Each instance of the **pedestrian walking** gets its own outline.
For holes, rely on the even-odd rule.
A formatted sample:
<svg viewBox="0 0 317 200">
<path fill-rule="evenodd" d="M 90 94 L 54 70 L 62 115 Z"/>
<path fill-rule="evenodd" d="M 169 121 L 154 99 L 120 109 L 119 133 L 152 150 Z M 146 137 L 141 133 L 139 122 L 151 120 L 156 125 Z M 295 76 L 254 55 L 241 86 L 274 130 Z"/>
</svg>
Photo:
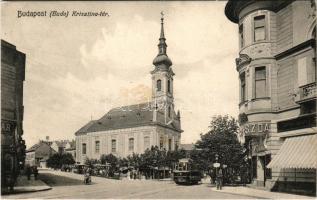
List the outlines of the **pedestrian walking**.
<svg viewBox="0 0 317 200">
<path fill-rule="evenodd" d="M 216 180 L 217 190 L 222 190 L 223 175 L 222 170 L 221 168 L 220 168 L 217 174 Z"/>
<path fill-rule="evenodd" d="M 37 166 L 33 166 L 33 170 L 34 178 L 36 181 L 38 176 L 38 171 Z"/>
<path fill-rule="evenodd" d="M 31 168 L 28 164 L 26 167 L 26 171 L 27 179 L 30 180 L 31 174 L 32 173 Z"/>
</svg>

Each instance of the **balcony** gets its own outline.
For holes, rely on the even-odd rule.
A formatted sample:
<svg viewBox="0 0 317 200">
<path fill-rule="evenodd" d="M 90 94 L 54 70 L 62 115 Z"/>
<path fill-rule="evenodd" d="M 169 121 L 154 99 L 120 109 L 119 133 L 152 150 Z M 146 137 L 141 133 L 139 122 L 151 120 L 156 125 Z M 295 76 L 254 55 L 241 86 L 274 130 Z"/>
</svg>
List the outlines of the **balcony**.
<svg viewBox="0 0 317 200">
<path fill-rule="evenodd" d="M 312 82 L 314 83 L 307 84 L 299 87 L 299 97 L 296 102 L 297 103 L 302 103 L 312 100 L 316 99 L 316 82 Z"/>
</svg>

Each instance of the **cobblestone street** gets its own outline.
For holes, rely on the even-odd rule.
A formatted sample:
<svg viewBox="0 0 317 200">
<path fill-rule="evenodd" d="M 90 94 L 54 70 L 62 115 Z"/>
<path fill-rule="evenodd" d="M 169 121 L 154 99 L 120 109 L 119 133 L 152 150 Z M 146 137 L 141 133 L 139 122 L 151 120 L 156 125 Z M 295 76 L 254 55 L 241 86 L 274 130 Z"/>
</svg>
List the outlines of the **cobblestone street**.
<svg viewBox="0 0 317 200">
<path fill-rule="evenodd" d="M 1 196 L 6 199 L 23 198 L 38 198 L 42 199 L 51 198 L 68 198 L 66 199 L 75 198 L 106 198 L 125 199 L 127 198 L 140 199 L 144 198 L 149 199 L 153 198 L 156 199 L 166 199 L 173 198 L 184 199 L 188 198 L 197 199 L 240 199 L 253 198 L 248 196 L 237 195 L 213 191 L 210 184 L 204 184 L 189 186 L 180 186 L 170 181 L 144 180 L 115 180 L 97 177 L 92 177 L 93 184 L 89 185 L 84 185 L 82 181 L 83 177 L 77 174 L 64 172 L 47 170 L 48 171 L 40 171 L 40 179 L 42 180 L 52 187 L 52 190 L 38 192 L 9 195 Z"/>
</svg>

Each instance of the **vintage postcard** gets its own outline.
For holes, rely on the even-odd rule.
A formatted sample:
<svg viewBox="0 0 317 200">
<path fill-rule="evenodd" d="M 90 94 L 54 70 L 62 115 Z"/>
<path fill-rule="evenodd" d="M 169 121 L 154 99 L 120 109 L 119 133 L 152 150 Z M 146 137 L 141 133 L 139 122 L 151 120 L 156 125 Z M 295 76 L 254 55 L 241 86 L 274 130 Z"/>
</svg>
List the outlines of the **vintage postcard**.
<svg viewBox="0 0 317 200">
<path fill-rule="evenodd" d="M 233 0 L 223 1 L 15 1 L 1 2 L 1 194 L 4 199 L 45 198 L 64 199 L 255 199 L 259 198 L 278 199 L 313 199 L 316 195 L 317 139 L 316 114 L 316 2 L 312 0 L 277 0 L 273 1 Z"/>
</svg>

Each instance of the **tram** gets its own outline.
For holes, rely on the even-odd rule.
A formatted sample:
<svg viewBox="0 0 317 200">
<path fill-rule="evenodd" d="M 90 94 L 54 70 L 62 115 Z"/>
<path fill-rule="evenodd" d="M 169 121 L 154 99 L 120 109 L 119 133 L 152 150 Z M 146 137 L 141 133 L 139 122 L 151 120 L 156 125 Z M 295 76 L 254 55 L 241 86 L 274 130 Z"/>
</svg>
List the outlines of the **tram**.
<svg viewBox="0 0 317 200">
<path fill-rule="evenodd" d="M 173 174 L 173 178 L 175 183 L 178 184 L 197 184 L 201 181 L 202 175 L 200 171 L 193 168 L 193 167 L 190 163 L 190 159 L 186 158 L 182 158 L 184 159 L 180 159 L 179 161 L 175 166 L 175 168 Z"/>
</svg>

